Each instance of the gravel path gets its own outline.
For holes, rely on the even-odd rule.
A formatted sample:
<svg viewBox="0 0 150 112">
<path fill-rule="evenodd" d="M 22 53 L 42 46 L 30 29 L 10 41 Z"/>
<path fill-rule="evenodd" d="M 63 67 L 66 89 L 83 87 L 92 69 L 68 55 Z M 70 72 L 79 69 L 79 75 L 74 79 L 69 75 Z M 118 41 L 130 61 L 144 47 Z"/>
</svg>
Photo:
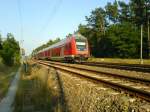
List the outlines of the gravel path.
<svg viewBox="0 0 150 112">
<path fill-rule="evenodd" d="M 11 83 L 10 88 L 9 86 L 8 92 L 5 97 L 4 97 L 0 103 L 0 112 L 12 112 L 13 110 L 12 105 L 14 101 L 15 95 L 17 90 L 18 84 L 18 82 L 20 78 L 20 69 L 19 69 Z"/>
</svg>

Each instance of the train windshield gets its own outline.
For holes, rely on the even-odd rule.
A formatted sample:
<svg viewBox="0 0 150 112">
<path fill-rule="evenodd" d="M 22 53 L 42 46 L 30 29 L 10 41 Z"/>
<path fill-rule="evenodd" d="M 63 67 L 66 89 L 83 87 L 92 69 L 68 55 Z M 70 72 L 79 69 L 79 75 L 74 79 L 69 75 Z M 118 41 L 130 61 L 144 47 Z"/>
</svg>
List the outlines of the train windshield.
<svg viewBox="0 0 150 112">
<path fill-rule="evenodd" d="M 82 51 L 86 50 L 86 40 L 78 39 L 76 39 L 76 44 L 77 50 Z"/>
</svg>

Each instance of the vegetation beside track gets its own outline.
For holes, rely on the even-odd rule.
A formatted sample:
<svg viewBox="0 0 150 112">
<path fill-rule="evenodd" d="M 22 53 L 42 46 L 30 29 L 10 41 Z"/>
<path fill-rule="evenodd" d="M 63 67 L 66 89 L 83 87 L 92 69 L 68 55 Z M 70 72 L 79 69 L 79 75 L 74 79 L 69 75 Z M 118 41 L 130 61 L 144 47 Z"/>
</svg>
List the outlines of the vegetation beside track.
<svg viewBox="0 0 150 112">
<path fill-rule="evenodd" d="M 40 71 L 42 69 L 37 66 L 34 67 L 34 64 L 28 66 L 28 70 L 26 73 L 22 67 L 21 74 L 21 78 L 19 84 L 19 85 L 16 96 L 14 104 L 14 112 L 29 112 L 33 111 L 48 112 L 50 111 L 55 112 L 60 112 L 62 111 L 58 111 L 57 106 L 57 100 L 58 102 L 57 96 L 53 94 L 54 91 L 47 87 L 47 83 L 43 77 L 45 77 L 45 75 L 47 75 L 44 70 Z M 36 69 L 35 71 L 35 68 L 38 68 L 38 70 Z M 51 83 L 52 85 L 52 80 Z M 55 84 L 54 86 L 56 86 Z"/>
<path fill-rule="evenodd" d="M 16 64 L 19 64 L 20 62 L 20 49 L 19 42 L 15 40 L 15 36 L 14 38 L 13 34 L 9 33 L 7 34 L 7 38 L 5 38 L 2 42 L 1 39 L 1 34 L 0 37 L 0 56 L 2 60 L 2 61 L 5 65 L 12 66 Z"/>
<path fill-rule="evenodd" d="M 89 62 L 102 62 L 115 63 L 129 64 L 140 64 L 140 59 L 128 59 L 114 58 L 92 58 L 94 57 L 88 59 Z M 144 64 L 150 65 L 150 60 L 148 59 L 144 59 L 143 61 L 143 65 Z"/>
<path fill-rule="evenodd" d="M 65 98 L 67 103 L 67 108 L 68 106 L 69 110 L 76 112 L 80 111 L 93 112 L 98 111 L 117 112 L 137 111 L 147 112 L 150 108 L 150 104 L 147 102 L 136 97 L 129 96 L 122 91 L 121 93 L 119 92 L 117 92 L 121 90 L 117 88 L 114 88 L 112 83 L 112 86 L 108 86 L 100 82 L 104 82 L 102 80 L 97 83 L 90 80 L 86 80 L 86 78 L 80 76 L 75 74 L 76 71 L 78 71 L 79 75 L 81 73 L 82 75 L 82 71 L 81 69 L 77 70 L 70 69 L 70 70 L 65 69 L 65 67 L 60 68 L 62 67 L 55 66 L 54 61 L 51 66 L 50 65 L 50 62 L 46 62 L 49 64 L 44 63 L 44 61 L 43 60 L 43 65 L 46 65 L 46 67 L 51 67 L 54 65 L 60 80 L 60 83 L 62 87 Z M 95 77 L 95 75 L 89 73 L 90 75 L 91 76 Z M 112 88 L 112 87 L 118 91 L 114 91 Z M 117 81 L 115 77 L 115 80 L 114 79 L 110 79 L 112 80 Z M 109 76 L 106 80 L 111 78 Z M 123 84 L 126 83 L 128 82 L 124 82 Z M 67 66 L 66 63 L 65 66 Z M 81 67 L 79 66 L 78 66 L 79 68 Z M 85 72 L 84 75 L 86 74 Z M 126 90 L 125 93 L 127 92 Z"/>
<path fill-rule="evenodd" d="M 16 71 L 17 71 L 18 67 L 18 65 L 10 67 L 11 66 L 7 66 L 3 64 L 0 62 L 0 100 L 4 97 L 7 92 L 8 89 L 11 81 L 14 76 Z"/>
</svg>

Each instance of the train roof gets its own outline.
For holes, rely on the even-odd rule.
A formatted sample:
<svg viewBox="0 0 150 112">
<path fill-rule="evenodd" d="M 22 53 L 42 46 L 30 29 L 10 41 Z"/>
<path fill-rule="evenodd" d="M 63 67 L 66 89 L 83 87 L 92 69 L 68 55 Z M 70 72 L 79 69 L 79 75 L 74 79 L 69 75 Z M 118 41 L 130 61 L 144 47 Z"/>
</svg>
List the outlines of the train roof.
<svg viewBox="0 0 150 112">
<path fill-rule="evenodd" d="M 61 41 L 54 44 L 39 51 L 36 53 L 39 53 L 49 49 L 58 47 L 59 46 L 64 45 L 67 41 L 71 40 L 71 38 L 81 39 L 85 39 L 87 38 L 82 35 L 78 33 L 76 34 L 74 34 L 69 37 L 66 38 L 62 40 Z"/>
<path fill-rule="evenodd" d="M 56 48 L 58 46 L 65 44 L 67 40 L 67 38 L 66 38 L 62 40 L 61 41 L 47 47 L 37 52 L 38 53 L 39 53 L 52 48 Z M 69 38 L 70 38 L 70 37 L 69 36 Z"/>
<path fill-rule="evenodd" d="M 84 40 L 88 39 L 82 35 L 78 33 L 75 34 L 71 36 L 75 37 L 77 39 L 86 39 Z"/>
</svg>

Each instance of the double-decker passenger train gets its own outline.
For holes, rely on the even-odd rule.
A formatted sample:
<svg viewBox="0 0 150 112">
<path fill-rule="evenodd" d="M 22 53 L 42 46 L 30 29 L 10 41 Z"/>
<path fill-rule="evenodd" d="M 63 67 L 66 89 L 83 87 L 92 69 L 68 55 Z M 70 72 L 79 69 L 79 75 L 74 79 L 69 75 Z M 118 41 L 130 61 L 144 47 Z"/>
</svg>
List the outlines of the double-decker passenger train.
<svg viewBox="0 0 150 112">
<path fill-rule="evenodd" d="M 88 38 L 86 38 L 80 34 L 75 34 L 73 35 L 72 35 L 64 39 L 59 42 L 52 45 L 39 51 L 36 53 L 35 54 L 35 58 L 38 59 L 47 59 L 61 61 L 59 60 L 70 61 L 79 61 L 88 59 L 88 58 L 90 55 L 89 45 L 87 39 Z"/>
</svg>

